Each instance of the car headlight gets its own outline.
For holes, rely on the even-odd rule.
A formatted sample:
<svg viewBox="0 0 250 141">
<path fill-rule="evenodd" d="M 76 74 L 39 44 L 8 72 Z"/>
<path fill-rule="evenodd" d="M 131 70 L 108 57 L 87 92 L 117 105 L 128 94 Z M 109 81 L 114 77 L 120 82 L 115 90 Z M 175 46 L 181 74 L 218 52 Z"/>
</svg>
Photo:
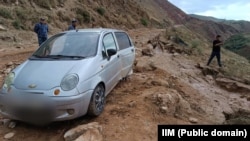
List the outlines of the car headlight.
<svg viewBox="0 0 250 141">
<path fill-rule="evenodd" d="M 11 85 L 13 82 L 15 75 L 15 74 L 16 73 L 12 72 L 10 73 L 9 73 L 5 79 L 3 86 L 3 89 L 9 89 Z"/>
<path fill-rule="evenodd" d="M 61 84 L 61 86 L 62 90 L 67 91 L 74 89 L 77 85 L 79 81 L 79 79 L 77 75 L 75 74 L 71 74 L 66 76 L 65 76 L 62 81 Z"/>
</svg>

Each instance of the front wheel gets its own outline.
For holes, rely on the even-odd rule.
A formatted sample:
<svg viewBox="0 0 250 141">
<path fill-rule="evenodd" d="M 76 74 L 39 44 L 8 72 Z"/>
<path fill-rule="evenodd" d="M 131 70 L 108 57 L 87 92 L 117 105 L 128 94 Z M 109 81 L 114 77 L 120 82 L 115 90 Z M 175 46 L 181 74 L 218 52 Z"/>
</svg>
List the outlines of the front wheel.
<svg viewBox="0 0 250 141">
<path fill-rule="evenodd" d="M 103 112 L 105 103 L 105 90 L 103 85 L 99 84 L 100 85 L 97 85 L 93 92 L 89 106 L 88 110 L 88 114 L 92 116 L 98 116 Z"/>
</svg>

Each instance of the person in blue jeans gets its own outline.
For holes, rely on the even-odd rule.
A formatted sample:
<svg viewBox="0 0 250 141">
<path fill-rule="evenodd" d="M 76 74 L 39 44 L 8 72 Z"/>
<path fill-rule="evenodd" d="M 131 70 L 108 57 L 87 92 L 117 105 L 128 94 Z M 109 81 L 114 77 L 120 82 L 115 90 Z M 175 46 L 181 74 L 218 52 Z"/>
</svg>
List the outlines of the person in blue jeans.
<svg viewBox="0 0 250 141">
<path fill-rule="evenodd" d="M 220 47 L 221 49 L 221 45 L 223 45 L 223 42 L 221 40 L 221 36 L 219 35 L 217 35 L 215 40 L 213 42 L 213 47 L 212 52 L 209 59 L 207 63 L 207 66 L 209 66 L 209 65 L 215 56 L 216 56 L 219 67 L 222 67 L 221 60 L 220 49 L 221 51 Z"/>
<path fill-rule="evenodd" d="M 36 24 L 35 24 L 34 28 L 34 32 L 37 34 L 39 46 L 45 41 L 46 41 L 48 37 L 48 33 L 49 29 L 47 24 L 45 20 L 45 18 L 40 18 L 40 22 Z"/>
</svg>

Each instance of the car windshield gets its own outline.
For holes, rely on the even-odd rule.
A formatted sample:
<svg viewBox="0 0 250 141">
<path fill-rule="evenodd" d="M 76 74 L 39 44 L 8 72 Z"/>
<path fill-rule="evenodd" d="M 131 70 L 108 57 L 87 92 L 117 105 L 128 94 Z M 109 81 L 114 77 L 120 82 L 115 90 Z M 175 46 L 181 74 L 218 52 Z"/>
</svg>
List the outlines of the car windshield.
<svg viewBox="0 0 250 141">
<path fill-rule="evenodd" d="M 33 60 L 35 58 L 51 58 L 55 59 L 62 58 L 82 58 L 94 56 L 96 55 L 98 42 L 99 37 L 99 33 L 89 32 L 70 32 L 68 33 L 62 33 L 55 35 L 50 38 L 45 42 L 40 47 L 32 56 Z"/>
</svg>

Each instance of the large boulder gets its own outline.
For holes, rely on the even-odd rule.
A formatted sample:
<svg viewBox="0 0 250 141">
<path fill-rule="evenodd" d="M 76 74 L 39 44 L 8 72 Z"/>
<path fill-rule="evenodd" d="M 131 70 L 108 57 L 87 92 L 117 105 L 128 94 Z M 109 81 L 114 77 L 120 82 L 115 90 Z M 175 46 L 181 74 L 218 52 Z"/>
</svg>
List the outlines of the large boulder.
<svg viewBox="0 0 250 141">
<path fill-rule="evenodd" d="M 250 85 L 247 85 L 234 80 L 231 80 L 227 78 L 217 78 L 216 81 L 217 84 L 223 88 L 229 91 L 240 92 L 244 92 L 249 93 L 250 91 Z"/>
<path fill-rule="evenodd" d="M 65 141 L 103 141 L 102 128 L 102 127 L 99 123 L 95 122 L 87 124 L 81 125 L 80 125 L 74 128 L 67 131 L 64 135 L 64 137 Z"/>
</svg>

